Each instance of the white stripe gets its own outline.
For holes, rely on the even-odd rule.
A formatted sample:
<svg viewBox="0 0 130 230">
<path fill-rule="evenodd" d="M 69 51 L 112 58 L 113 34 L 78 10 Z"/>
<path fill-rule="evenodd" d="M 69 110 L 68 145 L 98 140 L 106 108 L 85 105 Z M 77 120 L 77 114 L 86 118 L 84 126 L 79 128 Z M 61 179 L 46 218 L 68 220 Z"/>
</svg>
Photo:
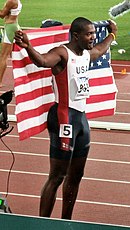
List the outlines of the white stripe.
<svg viewBox="0 0 130 230">
<path fill-rule="evenodd" d="M 130 165 L 130 164 L 129 160 L 128 162 L 124 161 L 121 161 L 117 160 L 119 161 L 113 160 L 108 160 L 100 159 L 92 158 L 88 158 L 89 161 L 104 162 L 102 163 L 106 162 L 104 163 L 110 163 L 115 164 L 113 163 L 118 164 L 125 164 Z M 129 181 L 129 183 L 130 183 L 130 182 Z"/>
<path fill-rule="evenodd" d="M 129 117 L 130 113 L 122 112 L 116 112 L 117 115 L 128 115 Z"/>
<path fill-rule="evenodd" d="M 44 95 L 34 99 L 32 97 L 32 100 L 27 100 L 29 101 L 19 103 L 16 107 L 16 114 L 18 114 L 24 111 L 28 111 L 34 109 L 35 109 L 41 106 L 54 101 L 54 95 L 53 93 L 51 94 Z"/>
<path fill-rule="evenodd" d="M 62 44 L 64 44 L 68 42 L 69 41 L 64 40 L 66 41 L 64 41 L 53 43 L 47 44 L 43 45 L 45 44 L 38 46 L 38 45 L 34 47 L 33 48 L 37 51 L 42 54 L 42 53 L 46 53 L 47 52 L 51 49 L 55 47 L 60 46 Z M 15 60 L 16 61 L 24 59 L 25 57 L 29 57 L 28 56 L 27 52 L 24 48 L 19 51 L 13 51 L 12 54 L 12 60 Z"/>
<path fill-rule="evenodd" d="M 114 70 L 114 74 L 119 74 L 123 76 L 121 77 L 123 77 L 130 74 L 130 72 L 127 72 L 123 74 L 120 70 L 120 72 L 115 72 Z"/>
<path fill-rule="evenodd" d="M 39 75 L 39 71 L 45 69 L 41 67 L 37 67 L 37 66 L 33 64 L 28 64 L 30 65 L 26 65 L 25 67 L 13 69 L 14 79 L 16 79 L 20 77 L 25 76 L 26 79 L 27 77 L 27 75 L 35 72 L 38 72 Z"/>
<path fill-rule="evenodd" d="M 119 92 L 119 95 L 130 95 L 130 93 L 128 92 Z"/>
<path fill-rule="evenodd" d="M 30 82 L 25 84 L 21 84 L 21 85 L 15 87 L 15 96 L 22 95 L 20 94 L 25 94 L 29 92 L 32 92 L 33 90 L 43 88 L 45 86 L 50 86 L 51 84 L 52 77 L 46 77 L 48 78 L 43 78 Z"/>
<path fill-rule="evenodd" d="M 69 29 L 65 29 L 67 30 L 61 30 L 47 31 L 39 31 L 41 30 L 30 33 L 32 32 L 29 32 L 27 33 L 29 40 L 42 37 L 46 37 L 47 36 L 60 34 L 69 33 Z"/>
<path fill-rule="evenodd" d="M 89 70 L 87 73 L 90 79 L 93 78 L 91 79 L 98 78 L 102 78 L 103 77 L 104 78 L 109 76 L 113 76 L 113 72 L 111 67 L 107 68 L 104 68 L 92 70 Z M 114 78 L 113 79 L 114 81 Z"/>
<path fill-rule="evenodd" d="M 102 202 L 94 201 L 82 200 L 78 200 L 77 198 L 76 202 L 80 203 L 91 204 L 97 205 L 110 206 L 117 207 L 126 208 L 130 208 L 130 205 L 128 204 L 122 204 L 114 203 Z M 39 200 L 40 196 L 38 195 L 31 195 L 27 194 L 11 193 L 9 191 L 8 195 L 25 197 L 36 198 L 38 198 Z M 57 196 L 56 200 L 58 201 L 62 201 L 62 198 L 58 198 Z M 5 194 L 7 193 L 3 191 L 0 193 Z M 114 224 L 113 226 L 115 226 Z"/>
<path fill-rule="evenodd" d="M 24 58 L 28 56 L 26 49 L 22 48 L 24 49 L 22 49 L 18 51 L 12 51 L 12 58 L 13 62 L 15 60 L 22 60 Z"/>
<path fill-rule="evenodd" d="M 7 68 L 12 68 L 12 65 L 7 65 Z"/>
<path fill-rule="evenodd" d="M 118 66 L 129 67 L 130 65 L 130 64 L 126 64 L 122 63 L 118 64 L 120 63 L 115 64 L 113 63 L 110 65 L 115 66 L 120 67 Z"/>
<path fill-rule="evenodd" d="M 95 95 L 107 94 L 110 93 L 117 92 L 117 88 L 115 84 L 111 84 L 107 85 L 102 85 L 90 87 L 90 96 Z"/>
<path fill-rule="evenodd" d="M 45 113 L 39 116 L 27 119 L 21 122 L 20 122 L 17 124 L 19 133 L 33 127 L 38 126 L 39 126 L 45 122 L 46 122 L 47 118 L 48 112 Z"/>
<path fill-rule="evenodd" d="M 126 181 L 112 180 L 108 179 L 96 178 L 82 177 L 82 180 L 96 181 L 105 182 L 111 183 L 126 184 L 130 184 L 130 181 Z M 49 173 L 38 172 L 34 172 L 30 171 L 32 172 L 25 171 L 11 170 L 11 173 L 23 174 L 30 175 L 46 176 L 49 176 Z M 0 172 L 9 172 L 9 170 L 5 169 L 0 169 Z"/>
<path fill-rule="evenodd" d="M 109 101 L 100 102 L 96 103 L 88 104 L 86 106 L 86 111 L 84 112 L 89 113 L 99 111 L 107 109 L 111 109 L 116 107 L 116 100 L 111 100 Z"/>
<path fill-rule="evenodd" d="M 18 152 L 14 151 L 12 152 L 16 155 L 25 155 L 23 156 L 27 155 L 25 156 L 30 156 L 33 157 L 31 156 L 42 157 L 49 157 L 49 154 L 40 153 L 26 152 Z M 6 150 L 0 150 L 0 153 L 8 153 L 9 155 L 10 151 Z M 13 135 L 12 135 L 8 135 L 8 137 L 17 137 Z M 46 141 L 48 142 L 49 140 L 49 138 L 46 138 L 46 139 L 43 140 Z M 0 170 L 1 172 L 1 168 Z"/>
<path fill-rule="evenodd" d="M 46 53 L 51 49 L 55 47 L 58 47 L 62 44 L 68 43 L 68 41 L 61 41 L 63 42 L 52 43 L 43 45 L 37 46 L 34 47 L 36 51 L 37 51 L 42 54 L 45 53 Z"/>
<path fill-rule="evenodd" d="M 117 99 L 118 102 L 124 102 L 129 103 L 130 101 L 130 100 L 122 99 Z"/>
</svg>

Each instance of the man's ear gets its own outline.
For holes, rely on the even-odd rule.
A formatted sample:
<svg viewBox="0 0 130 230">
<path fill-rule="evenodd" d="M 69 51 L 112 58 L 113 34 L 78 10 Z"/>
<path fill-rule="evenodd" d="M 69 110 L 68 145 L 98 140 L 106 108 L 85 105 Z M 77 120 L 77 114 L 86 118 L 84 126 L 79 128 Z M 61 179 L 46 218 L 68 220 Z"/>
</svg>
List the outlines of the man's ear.
<svg viewBox="0 0 130 230">
<path fill-rule="evenodd" d="M 79 33 L 75 32 L 74 31 L 73 36 L 77 41 L 78 39 L 78 34 Z"/>
</svg>

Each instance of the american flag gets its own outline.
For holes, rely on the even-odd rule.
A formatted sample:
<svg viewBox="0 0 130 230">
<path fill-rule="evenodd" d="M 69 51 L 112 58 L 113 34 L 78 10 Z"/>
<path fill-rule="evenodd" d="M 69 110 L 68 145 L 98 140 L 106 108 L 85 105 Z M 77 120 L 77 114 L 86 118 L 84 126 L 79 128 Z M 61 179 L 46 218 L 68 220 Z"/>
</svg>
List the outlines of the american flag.
<svg viewBox="0 0 130 230">
<path fill-rule="evenodd" d="M 23 140 L 39 133 L 46 129 L 47 125 L 47 117 L 48 111 L 50 107 L 54 102 L 54 95 L 52 89 L 52 76 L 51 69 L 47 68 L 39 68 L 35 66 L 29 58 L 26 50 L 21 48 L 14 43 L 14 47 L 12 55 L 13 70 L 14 80 L 14 84 L 16 103 L 16 110 L 17 126 L 20 140 Z M 114 79 L 112 69 L 110 63 L 110 49 L 101 58 L 90 64 L 90 70 L 88 71 L 90 80 L 90 98 L 86 99 L 86 115 L 88 119 L 103 116 L 113 115 L 115 111 L 116 105 L 116 94 L 117 90 Z M 67 43 L 69 39 L 69 26 L 55 26 L 57 27 L 43 28 L 26 31 L 32 45 L 37 51 L 41 53 L 45 53 L 53 47 L 63 44 Z M 94 22 L 96 29 L 96 42 L 102 41 L 106 35 L 107 31 L 106 27 L 108 23 L 105 20 L 100 22 Z"/>
</svg>

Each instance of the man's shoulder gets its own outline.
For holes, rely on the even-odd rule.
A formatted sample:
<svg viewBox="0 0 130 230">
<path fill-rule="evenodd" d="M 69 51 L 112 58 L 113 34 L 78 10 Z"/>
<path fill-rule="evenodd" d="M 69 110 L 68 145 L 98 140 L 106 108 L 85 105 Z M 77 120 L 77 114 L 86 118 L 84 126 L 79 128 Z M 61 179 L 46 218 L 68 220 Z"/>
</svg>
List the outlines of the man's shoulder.
<svg viewBox="0 0 130 230">
<path fill-rule="evenodd" d="M 60 45 L 55 47 L 51 50 L 54 50 L 55 52 L 62 53 L 66 53 L 67 51 L 67 49 L 65 45 Z"/>
<path fill-rule="evenodd" d="M 60 46 L 55 47 L 48 52 L 51 53 L 51 54 L 59 56 L 61 59 L 61 61 L 66 62 L 68 61 L 68 54 L 67 50 L 64 45 L 60 45 Z"/>
</svg>

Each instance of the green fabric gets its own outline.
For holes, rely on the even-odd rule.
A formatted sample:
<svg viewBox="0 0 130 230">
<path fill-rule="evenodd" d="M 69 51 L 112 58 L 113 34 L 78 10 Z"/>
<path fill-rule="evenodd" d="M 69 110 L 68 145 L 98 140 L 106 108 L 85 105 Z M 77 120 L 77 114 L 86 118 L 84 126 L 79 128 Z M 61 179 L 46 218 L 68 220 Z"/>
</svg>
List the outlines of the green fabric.
<svg viewBox="0 0 130 230">
<path fill-rule="evenodd" d="M 3 42 L 6 42 L 4 41 L 9 40 L 10 43 L 13 43 L 15 32 L 20 29 L 20 27 L 17 22 L 16 23 L 6 24 L 5 23 L 4 30 Z M 7 40 L 6 38 L 7 36 Z M 7 42 L 8 44 L 8 41 Z"/>
</svg>

